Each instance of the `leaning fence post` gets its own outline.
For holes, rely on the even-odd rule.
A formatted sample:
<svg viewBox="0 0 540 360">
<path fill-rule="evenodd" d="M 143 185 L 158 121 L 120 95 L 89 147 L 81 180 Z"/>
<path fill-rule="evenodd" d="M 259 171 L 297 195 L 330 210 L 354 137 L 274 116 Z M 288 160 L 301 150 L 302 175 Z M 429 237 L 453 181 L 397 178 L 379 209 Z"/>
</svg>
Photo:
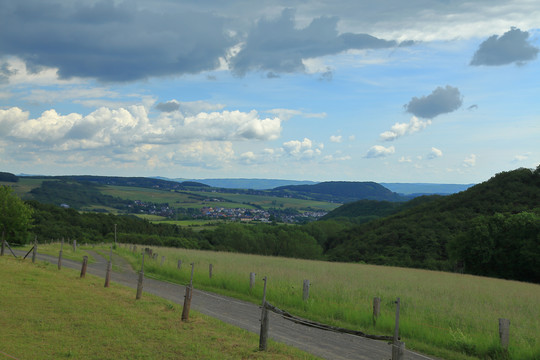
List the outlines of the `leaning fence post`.
<svg viewBox="0 0 540 360">
<path fill-rule="evenodd" d="M 106 274 L 105 278 L 105 282 L 104 287 L 109 287 L 110 278 L 111 274 L 112 266 L 112 247 L 111 245 L 110 252 L 110 257 L 107 266 Z"/>
<path fill-rule="evenodd" d="M 191 277 L 189 286 L 186 287 L 186 290 L 184 303 L 181 320 L 185 322 L 186 321 L 188 321 L 191 302 L 192 297 L 193 285 L 194 263 L 191 263 L 192 268 L 191 273 Z"/>
<path fill-rule="evenodd" d="M 143 252 L 142 255 L 142 260 L 141 269 L 139 273 L 139 276 L 137 285 L 136 300 L 140 299 L 142 295 L 143 286 L 144 272 L 144 260 L 145 252 Z"/>
<path fill-rule="evenodd" d="M 392 347 L 392 360 L 401 360 L 404 358 L 404 354 L 405 344 L 399 340 L 399 328 L 400 306 L 400 299 L 398 296 L 396 303 L 396 315 L 394 333 Z"/>
<path fill-rule="evenodd" d="M 35 263 L 37 252 L 37 237 L 36 235 L 34 242 L 33 252 L 32 257 L 32 263 Z"/>
<path fill-rule="evenodd" d="M 261 319 L 260 335 L 259 344 L 259 351 L 266 351 L 267 349 L 268 330 L 269 326 L 269 321 L 268 310 L 266 305 L 266 301 L 263 301 Z"/>
<path fill-rule="evenodd" d="M 88 260 L 88 256 L 83 256 L 83 261 L 80 276 L 82 278 L 84 278 L 86 273 Z"/>
<path fill-rule="evenodd" d="M 510 324 L 510 320 L 502 318 L 499 318 L 499 332 L 500 340 L 502 348 L 506 350 L 508 349 L 509 341 Z"/>
<path fill-rule="evenodd" d="M 303 280 L 303 301 L 307 301 L 309 297 L 309 295 L 310 281 L 306 279 L 307 280 Z"/>
<path fill-rule="evenodd" d="M 378 318 L 380 314 L 380 307 L 381 301 L 380 297 L 374 297 L 373 302 L 373 324 L 375 327 Z"/>
</svg>

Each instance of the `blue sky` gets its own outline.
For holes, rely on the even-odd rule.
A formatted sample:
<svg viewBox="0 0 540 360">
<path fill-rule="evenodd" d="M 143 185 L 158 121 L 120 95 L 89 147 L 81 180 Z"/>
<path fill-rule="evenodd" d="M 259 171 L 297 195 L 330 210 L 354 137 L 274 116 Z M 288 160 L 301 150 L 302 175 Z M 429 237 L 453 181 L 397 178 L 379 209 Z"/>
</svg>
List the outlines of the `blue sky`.
<svg viewBox="0 0 540 360">
<path fill-rule="evenodd" d="M 126 176 L 161 176 L 173 178 L 265 178 L 322 181 L 338 180 L 355 181 L 459 183 L 483 182 L 498 172 L 522 167 L 535 168 L 540 162 L 540 28 L 540 4 L 534 1 L 461 1 L 389 0 L 376 2 L 359 0 L 315 1 L 174 1 L 160 0 L 106 1 L 0 0 L 0 171 L 48 175 L 83 174 Z"/>
</svg>

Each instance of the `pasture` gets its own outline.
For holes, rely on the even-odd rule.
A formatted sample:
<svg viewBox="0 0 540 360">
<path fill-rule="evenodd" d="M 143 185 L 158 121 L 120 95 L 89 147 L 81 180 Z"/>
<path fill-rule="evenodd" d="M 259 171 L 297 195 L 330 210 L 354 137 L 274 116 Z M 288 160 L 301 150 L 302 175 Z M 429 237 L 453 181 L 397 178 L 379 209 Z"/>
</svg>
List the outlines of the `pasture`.
<svg viewBox="0 0 540 360">
<path fill-rule="evenodd" d="M 262 300 L 263 276 L 268 278 L 267 301 L 298 316 L 329 324 L 358 330 L 373 334 L 391 335 L 393 331 L 396 299 L 401 298 L 401 318 L 400 333 L 408 348 L 450 360 L 483 358 L 488 359 L 505 359 L 499 345 L 498 318 L 505 318 L 511 321 L 509 359 L 520 360 L 540 359 L 540 285 L 450 273 L 359 264 L 334 263 L 239 254 L 152 247 L 158 255 L 157 260 L 145 260 L 145 273 L 153 277 L 186 284 L 189 280 L 191 270 L 190 263 L 194 263 L 194 287 L 214 291 L 258 303 Z M 117 252 L 130 260 L 135 268 L 140 267 L 142 249 L 140 245 L 135 253 L 123 247 Z M 372 316 L 372 303 L 374 297 L 381 297 L 381 314 L 375 325 Z M 311 286 L 308 301 L 302 301 L 302 284 L 304 279 L 310 280 Z M 254 289 L 249 288 L 249 272 L 257 273 Z M 209 264 L 213 265 L 213 276 L 209 277 Z M 182 260 L 182 270 L 177 269 L 178 260 Z M 166 259 L 161 266 L 162 255 Z"/>
</svg>

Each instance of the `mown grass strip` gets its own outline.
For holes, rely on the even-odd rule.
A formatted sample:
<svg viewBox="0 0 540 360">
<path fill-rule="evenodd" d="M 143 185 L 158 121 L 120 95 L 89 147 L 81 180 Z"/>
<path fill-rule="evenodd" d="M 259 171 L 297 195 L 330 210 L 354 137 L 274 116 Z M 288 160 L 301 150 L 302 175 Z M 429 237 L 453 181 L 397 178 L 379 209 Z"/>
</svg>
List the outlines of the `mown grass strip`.
<svg viewBox="0 0 540 360">
<path fill-rule="evenodd" d="M 143 299 L 136 301 L 134 291 L 112 283 L 111 288 L 103 288 L 103 279 L 88 275 L 81 280 L 77 271 L 68 269 L 58 271 L 55 265 L 45 262 L 33 263 L 5 256 L 0 258 L 0 320 L 0 353 L 18 359 L 216 359 L 317 359 L 312 356 L 290 347 L 272 342 L 268 352 L 258 352 L 258 336 L 192 311 L 189 323 L 180 322 L 181 306 L 149 294 L 144 294 Z"/>
</svg>

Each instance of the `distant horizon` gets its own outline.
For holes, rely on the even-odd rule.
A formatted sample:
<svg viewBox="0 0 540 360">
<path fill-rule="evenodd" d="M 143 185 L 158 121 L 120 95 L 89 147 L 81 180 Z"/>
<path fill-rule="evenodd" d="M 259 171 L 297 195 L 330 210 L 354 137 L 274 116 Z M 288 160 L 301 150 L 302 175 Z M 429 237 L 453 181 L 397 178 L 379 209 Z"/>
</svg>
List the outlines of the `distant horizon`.
<svg viewBox="0 0 540 360">
<path fill-rule="evenodd" d="M 100 175 L 85 173 L 73 174 L 42 174 L 16 173 L 2 170 L 2 172 L 11 173 L 19 177 L 23 177 L 42 176 L 46 177 L 65 176 L 88 176 L 111 177 L 116 177 L 127 178 L 132 177 L 161 179 L 175 181 L 180 181 L 178 180 L 186 181 L 209 180 L 246 180 L 251 181 L 255 180 L 268 181 L 281 181 L 304 182 L 318 183 L 327 182 L 373 182 L 381 184 L 407 184 L 430 185 L 473 185 L 478 184 L 478 182 L 456 183 L 447 182 L 443 183 L 433 182 L 411 182 L 389 181 L 361 180 L 309 180 L 305 179 L 303 180 L 279 178 L 241 177 L 236 178 L 234 177 L 198 178 L 190 178 L 180 177 L 174 178 L 157 175 L 146 176 L 138 175 Z M 489 178 L 484 180 L 485 181 L 489 180 Z"/>
</svg>

